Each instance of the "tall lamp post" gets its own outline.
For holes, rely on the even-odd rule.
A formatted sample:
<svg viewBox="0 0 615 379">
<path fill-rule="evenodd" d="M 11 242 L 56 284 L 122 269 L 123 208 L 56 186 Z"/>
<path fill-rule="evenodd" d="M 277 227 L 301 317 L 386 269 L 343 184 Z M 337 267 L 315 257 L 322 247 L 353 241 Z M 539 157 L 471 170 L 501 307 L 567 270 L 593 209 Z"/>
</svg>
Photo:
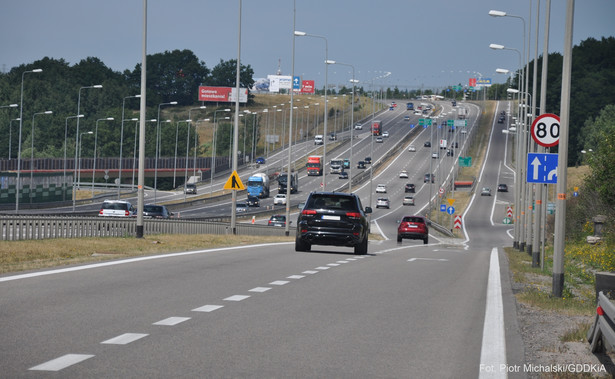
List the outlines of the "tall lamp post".
<svg viewBox="0 0 615 379">
<path fill-rule="evenodd" d="M 15 186 L 15 194 L 16 198 L 15 203 L 16 205 L 15 210 L 16 214 L 19 210 L 20 181 L 21 167 L 21 146 L 22 134 L 23 112 L 23 97 L 24 77 L 26 73 L 39 73 L 43 71 L 42 69 L 33 69 L 35 70 L 24 71 L 22 74 L 21 86 L 20 105 L 19 129 L 18 148 L 17 176 Z"/>
<path fill-rule="evenodd" d="M 30 171 L 31 175 L 30 176 L 30 203 L 32 203 L 33 192 L 34 186 L 33 176 L 34 166 L 34 129 L 35 131 L 34 124 L 34 119 L 36 115 L 48 114 L 52 114 L 54 112 L 49 110 L 47 111 L 35 113 L 34 112 L 32 120 L 31 141 L 31 152 Z"/>
<path fill-rule="evenodd" d="M 134 191 L 135 178 L 135 174 L 137 163 L 137 150 L 138 132 L 139 120 L 137 119 L 135 123 L 134 137 L 133 158 L 132 179 L 132 190 Z M 156 122 L 159 120 L 155 119 L 151 119 L 149 120 L 145 120 L 145 122 Z"/>
<path fill-rule="evenodd" d="M 106 117 L 108 118 L 104 118 L 96 120 L 95 126 L 95 130 L 94 153 L 93 157 L 94 159 L 93 163 L 92 184 L 92 198 L 94 198 L 94 191 L 95 175 L 97 158 L 96 154 L 97 150 L 97 135 L 98 125 L 99 121 L 111 121 L 115 119 L 112 117 Z"/>
<path fill-rule="evenodd" d="M 128 96 L 123 98 L 122 107 L 121 125 L 120 140 L 120 157 L 119 161 L 118 182 L 118 186 L 117 191 L 118 201 L 120 198 L 120 193 L 121 183 L 122 171 L 123 141 L 123 133 L 125 117 L 125 103 L 126 99 L 133 98 L 139 98 L 142 96 L 139 94 L 137 95 Z M 138 118 L 132 118 L 126 121 L 138 121 Z"/>
<path fill-rule="evenodd" d="M 62 183 L 63 191 L 63 200 L 65 200 L 66 186 L 66 177 L 67 155 L 67 128 L 68 120 L 72 118 L 81 118 L 85 116 L 81 114 L 79 115 L 78 115 L 66 117 L 65 126 L 65 133 L 64 150 L 63 171 L 63 185 Z"/>
<path fill-rule="evenodd" d="M 154 205 L 157 201 L 157 178 L 158 164 L 160 145 L 160 136 L 161 132 L 160 127 L 161 129 L 160 122 L 160 114 L 161 106 L 166 105 L 178 105 L 177 101 L 171 101 L 173 102 L 161 103 L 158 105 L 157 120 L 158 120 L 156 138 L 156 144 L 155 163 L 155 167 L 154 190 Z M 169 119 L 167 122 L 171 122 Z"/>
<path fill-rule="evenodd" d="M 213 181 L 215 173 L 215 168 L 216 166 L 215 161 L 216 157 L 215 152 L 216 141 L 217 121 L 217 112 L 229 112 L 232 110 L 229 108 L 224 108 L 226 109 L 216 110 L 214 112 L 214 118 L 213 122 L 214 124 L 214 128 L 212 146 L 212 159 L 210 165 L 211 165 L 210 170 L 210 177 L 211 175 L 210 184 L 210 196 L 212 196 L 213 192 Z"/>
<path fill-rule="evenodd" d="M 79 130 L 80 122 L 80 118 L 77 118 L 77 123 L 75 137 L 75 163 L 77 162 L 78 154 L 78 150 L 80 135 Z M 76 200 L 77 178 L 77 165 L 75 164 L 73 179 L 74 180 L 73 187 L 73 205 L 72 210 L 75 211 Z M 80 112 L 80 108 L 81 90 L 86 89 L 94 88 L 99 89 L 103 88 L 103 86 L 99 84 L 100 85 L 85 86 L 80 88 L 78 92 L 78 104 L 77 115 L 81 114 Z"/>
<path fill-rule="evenodd" d="M 12 122 L 15 121 L 19 121 L 20 119 L 21 118 L 17 118 L 15 119 L 11 119 L 9 125 L 9 137 L 8 156 L 8 157 L 9 162 L 12 156 Z"/>
<path fill-rule="evenodd" d="M 517 165 L 517 180 L 515 184 L 514 231 L 514 236 L 513 247 L 518 248 L 523 248 L 522 238 L 523 225 L 524 221 L 522 217 L 522 208 L 525 208 L 521 204 L 525 197 L 522 193 L 522 191 L 525 187 L 523 175 L 523 168 L 525 162 L 524 155 L 524 135 L 518 134 L 519 138 L 516 163 Z M 489 47 L 495 50 L 509 50 L 517 52 L 519 56 L 519 69 L 521 73 L 524 71 L 523 64 L 523 55 L 519 50 L 512 48 L 506 48 L 505 46 L 497 44 L 490 44 Z M 518 108 L 517 110 L 517 123 L 521 123 L 521 125 L 517 125 L 517 133 L 520 133 L 521 127 L 525 128 L 525 116 L 522 120 Z M 517 92 L 523 92 L 523 80 L 521 79 L 522 73 L 519 79 L 520 91 Z"/>
<path fill-rule="evenodd" d="M 84 134 L 88 134 L 91 135 L 95 133 L 92 131 L 88 131 L 86 132 L 80 132 L 78 140 L 79 140 L 78 153 L 78 162 L 75 162 L 79 164 L 77 165 L 76 163 L 75 167 L 78 171 L 80 177 L 81 169 L 81 157 L 82 141 L 82 137 Z"/>
<path fill-rule="evenodd" d="M 335 64 L 340 65 L 347 66 L 352 68 L 352 80 L 351 78 L 352 86 L 351 114 L 350 133 L 350 156 L 352 160 L 353 152 L 354 138 L 353 134 L 354 126 L 353 128 L 354 122 L 354 118 L 355 84 L 356 82 L 355 77 L 355 69 L 353 65 L 345 63 L 337 62 L 333 60 L 330 60 L 325 63 L 330 64 Z M 353 170 L 351 168 L 349 175 L 348 192 L 352 192 L 352 174 Z"/>
<path fill-rule="evenodd" d="M 328 90 L 328 41 L 326 37 L 319 35 L 310 34 L 305 32 L 295 30 L 294 33 L 295 36 L 305 36 L 323 39 L 325 42 L 325 78 L 324 101 L 324 131 L 323 152 L 323 168 L 327 167 L 326 166 L 327 134 L 328 106 L 327 94 Z M 323 169 L 323 175 L 322 190 L 325 191 L 326 189 L 326 169 Z"/>
<path fill-rule="evenodd" d="M 176 185 L 176 179 L 177 163 L 177 159 L 178 139 L 179 123 L 184 122 L 189 126 L 191 121 L 193 120 L 189 119 L 187 120 L 181 121 L 177 121 L 176 124 L 176 139 L 175 143 L 174 162 L 174 171 L 173 186 L 175 189 Z"/>
<path fill-rule="evenodd" d="M 201 122 L 208 122 L 211 120 L 208 118 L 204 119 L 195 121 L 195 133 L 194 144 L 193 161 L 194 159 L 193 168 L 193 176 L 196 176 L 196 164 L 197 146 L 198 134 L 197 132 L 198 128 L 198 124 Z"/>
</svg>

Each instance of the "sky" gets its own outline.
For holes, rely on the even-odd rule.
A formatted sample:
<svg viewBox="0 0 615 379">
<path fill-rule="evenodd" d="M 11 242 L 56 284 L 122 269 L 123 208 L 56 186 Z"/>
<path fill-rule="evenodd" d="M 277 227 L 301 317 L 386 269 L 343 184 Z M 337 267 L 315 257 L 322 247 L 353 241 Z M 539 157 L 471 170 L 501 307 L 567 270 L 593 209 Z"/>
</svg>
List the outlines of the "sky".
<svg viewBox="0 0 615 379">
<path fill-rule="evenodd" d="M 379 0 L 296 0 L 295 29 L 313 36 L 295 37 L 295 75 L 316 81 L 316 88 L 323 88 L 325 80 L 325 58 L 354 66 L 355 76 L 366 89 L 372 84 L 403 89 L 440 88 L 450 85 L 467 85 L 470 77 L 490 78 L 494 84 L 505 82 L 507 76 L 495 73 L 497 68 L 516 70 L 519 66 L 519 55 L 513 50 L 496 51 L 488 48 L 492 42 L 524 52 L 523 21 L 515 17 L 490 17 L 487 12 L 493 9 L 524 18 L 530 34 L 526 34 L 525 46 L 530 46 L 530 58 L 534 58 L 537 0 Z M 7 72 L 14 67 L 47 57 L 64 60 L 73 65 L 88 57 L 96 57 L 114 71 L 132 70 L 142 60 L 143 0 L 4 0 L 0 11 L 0 71 Z M 147 54 L 152 54 L 179 49 L 189 49 L 211 69 L 221 61 L 238 58 L 239 0 L 148 0 Z M 244 0 L 241 6 L 241 63 L 252 67 L 255 79 L 280 72 L 284 75 L 292 75 L 293 0 Z M 572 41 L 575 45 L 590 37 L 598 39 L 615 35 L 615 0 L 576 0 Z M 563 52 L 567 0 L 551 0 L 549 52 Z M 328 65 L 328 85 L 349 85 L 353 69 L 342 65 Z M 540 0 L 539 55 L 543 52 L 545 9 L 546 0 Z"/>
</svg>

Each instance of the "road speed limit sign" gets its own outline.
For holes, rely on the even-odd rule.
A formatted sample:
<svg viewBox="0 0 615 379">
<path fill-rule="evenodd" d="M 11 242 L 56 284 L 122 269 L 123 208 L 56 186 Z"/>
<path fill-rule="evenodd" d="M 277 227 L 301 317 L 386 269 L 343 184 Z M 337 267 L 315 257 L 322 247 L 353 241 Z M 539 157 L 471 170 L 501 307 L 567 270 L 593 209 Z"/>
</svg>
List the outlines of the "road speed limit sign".
<svg viewBox="0 0 615 379">
<path fill-rule="evenodd" d="M 531 126 L 531 133 L 532 137 L 537 144 L 544 147 L 551 147 L 555 146 L 559 143 L 560 125 L 560 117 L 554 114 L 543 114 L 535 119 Z"/>
</svg>

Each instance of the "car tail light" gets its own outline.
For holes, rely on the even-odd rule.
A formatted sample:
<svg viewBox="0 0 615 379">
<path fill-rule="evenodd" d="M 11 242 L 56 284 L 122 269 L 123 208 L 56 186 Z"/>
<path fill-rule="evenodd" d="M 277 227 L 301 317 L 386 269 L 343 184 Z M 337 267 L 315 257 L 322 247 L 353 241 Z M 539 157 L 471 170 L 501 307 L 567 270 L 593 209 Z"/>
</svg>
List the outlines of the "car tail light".
<svg viewBox="0 0 615 379">
<path fill-rule="evenodd" d="M 268 224 L 271 225 L 272 221 L 270 220 L 269 219 Z"/>
<path fill-rule="evenodd" d="M 99 216 L 100 214 L 102 217 L 103 213 L 103 209 L 102 208 L 99 212 Z"/>
<path fill-rule="evenodd" d="M 128 217 L 130 216 L 130 212 L 129 211 L 125 211 L 125 216 Z"/>
<path fill-rule="evenodd" d="M 315 215 L 318 213 L 314 210 L 303 210 L 302 213 L 302 215 Z"/>
<path fill-rule="evenodd" d="M 347 217 L 352 218 L 360 218 L 361 216 L 361 214 L 357 212 L 347 212 L 346 215 Z"/>
</svg>

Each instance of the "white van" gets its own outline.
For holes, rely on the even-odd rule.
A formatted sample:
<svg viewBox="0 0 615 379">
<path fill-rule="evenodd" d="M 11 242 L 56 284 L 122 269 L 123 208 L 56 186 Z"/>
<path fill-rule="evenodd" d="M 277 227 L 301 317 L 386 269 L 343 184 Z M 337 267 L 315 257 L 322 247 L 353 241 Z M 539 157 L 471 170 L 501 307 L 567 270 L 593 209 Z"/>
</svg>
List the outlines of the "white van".
<svg viewBox="0 0 615 379">
<path fill-rule="evenodd" d="M 132 204 L 126 201 L 116 200 L 105 200 L 103 203 L 99 212 L 99 216 L 104 217 L 136 217 L 136 209 L 132 205 Z"/>
<path fill-rule="evenodd" d="M 323 135 L 315 135 L 314 140 L 315 145 L 320 145 L 324 144 L 324 139 Z"/>
</svg>

